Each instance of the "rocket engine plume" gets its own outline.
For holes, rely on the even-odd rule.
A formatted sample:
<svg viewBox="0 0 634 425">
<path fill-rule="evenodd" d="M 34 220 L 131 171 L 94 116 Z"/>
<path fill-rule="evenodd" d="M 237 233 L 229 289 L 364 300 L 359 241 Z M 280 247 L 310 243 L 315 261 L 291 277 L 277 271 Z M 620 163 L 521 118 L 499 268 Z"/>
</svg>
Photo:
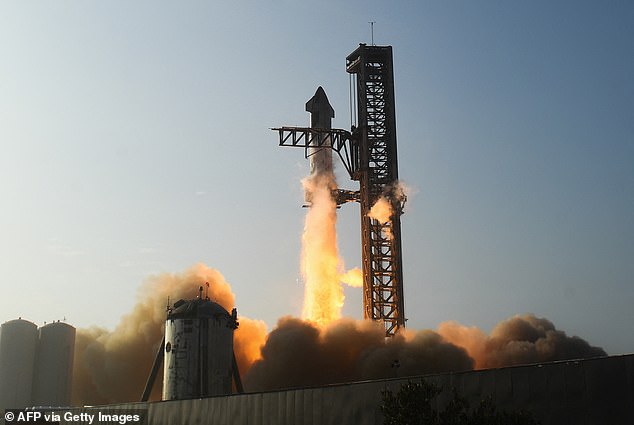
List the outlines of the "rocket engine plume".
<svg viewBox="0 0 634 425">
<path fill-rule="evenodd" d="M 342 278 L 352 281 L 351 277 L 339 271 L 344 267 L 338 253 L 336 230 L 336 202 L 332 194 L 337 188 L 333 167 L 332 149 L 325 147 L 316 147 L 309 150 L 311 174 L 302 181 L 306 198 L 311 204 L 306 216 L 302 240 L 301 271 L 305 287 L 302 317 L 323 326 L 340 318 L 344 300 Z M 314 95 L 306 104 L 306 110 L 311 113 L 311 128 L 330 129 L 334 111 L 330 105 L 323 88 L 319 87 Z M 328 146 L 327 140 L 324 145 Z"/>
<path fill-rule="evenodd" d="M 341 310 L 343 306 L 344 296 L 339 277 L 340 260 L 338 253 L 336 233 L 336 204 L 331 195 L 331 188 L 334 184 L 334 174 L 327 172 L 316 172 L 303 181 L 305 190 L 311 194 L 311 206 L 306 215 L 302 243 L 301 268 L 303 279 L 305 284 L 302 317 L 322 325 L 326 324 L 341 317 Z"/>
</svg>

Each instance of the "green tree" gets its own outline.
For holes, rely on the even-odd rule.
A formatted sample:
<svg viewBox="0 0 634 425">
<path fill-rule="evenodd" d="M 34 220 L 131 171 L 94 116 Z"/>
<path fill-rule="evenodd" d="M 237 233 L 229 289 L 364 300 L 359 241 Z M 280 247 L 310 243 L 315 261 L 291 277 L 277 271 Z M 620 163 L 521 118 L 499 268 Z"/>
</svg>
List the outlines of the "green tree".
<svg viewBox="0 0 634 425">
<path fill-rule="evenodd" d="M 521 411 L 514 412 L 498 411 L 491 398 L 483 399 L 475 408 L 471 409 L 467 400 L 459 395 L 455 389 L 452 390 L 452 397 L 443 410 L 438 410 L 433 407 L 435 398 L 442 392 L 442 388 L 421 379 L 420 383 L 409 382 L 401 386 L 397 393 L 387 390 L 383 391 L 381 408 L 385 425 L 537 425 L 538 423 L 529 412 Z"/>
</svg>

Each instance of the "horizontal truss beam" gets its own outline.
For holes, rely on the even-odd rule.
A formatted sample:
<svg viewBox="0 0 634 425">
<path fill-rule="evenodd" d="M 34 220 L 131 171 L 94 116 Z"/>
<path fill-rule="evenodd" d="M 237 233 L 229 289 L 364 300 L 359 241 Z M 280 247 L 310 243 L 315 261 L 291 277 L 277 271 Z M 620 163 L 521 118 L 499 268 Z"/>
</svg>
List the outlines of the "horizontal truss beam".
<svg viewBox="0 0 634 425">
<path fill-rule="evenodd" d="M 358 145 L 349 131 L 341 129 L 327 129 L 285 126 L 284 127 L 270 129 L 279 133 L 279 146 L 301 147 L 305 149 L 305 157 L 308 158 L 313 154 L 308 149 L 330 148 L 338 154 L 347 172 L 353 180 L 358 180 L 357 176 L 359 168 L 358 161 Z"/>
</svg>

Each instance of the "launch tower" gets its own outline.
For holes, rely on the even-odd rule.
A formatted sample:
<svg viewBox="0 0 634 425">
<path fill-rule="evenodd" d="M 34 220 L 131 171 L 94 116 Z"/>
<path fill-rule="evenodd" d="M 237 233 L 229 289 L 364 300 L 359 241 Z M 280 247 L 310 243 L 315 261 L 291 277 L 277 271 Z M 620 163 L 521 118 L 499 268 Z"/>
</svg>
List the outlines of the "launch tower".
<svg viewBox="0 0 634 425">
<path fill-rule="evenodd" d="M 359 168 L 356 178 L 360 183 L 360 205 L 361 213 L 364 309 L 364 317 L 383 321 L 387 335 L 392 335 L 405 325 L 404 308 L 400 217 L 402 213 L 404 198 L 398 185 L 398 172 L 392 50 L 391 46 L 369 46 L 362 44 L 346 58 L 346 71 L 356 77 L 357 129 L 352 136 L 357 139 Z M 391 215 L 386 223 L 370 217 L 370 208 L 383 196 L 390 204 Z"/>
<path fill-rule="evenodd" d="M 305 147 L 307 157 L 313 149 L 330 148 L 339 155 L 352 180 L 360 181 L 359 192 L 338 190 L 336 196 L 338 205 L 352 200 L 360 202 L 361 216 L 363 286 L 363 317 L 384 322 L 386 336 L 393 336 L 400 328 L 405 327 L 400 217 L 405 199 L 398 185 L 398 171 L 396 141 L 396 126 L 392 50 L 391 46 L 361 45 L 346 58 L 346 70 L 354 78 L 354 91 L 351 101 L 356 104 L 357 125 L 352 127 L 350 131 L 340 129 L 287 127 L 275 128 L 279 133 L 279 146 Z M 389 203 L 390 211 L 389 219 L 385 221 L 370 217 L 371 208 L 382 198 Z"/>
</svg>

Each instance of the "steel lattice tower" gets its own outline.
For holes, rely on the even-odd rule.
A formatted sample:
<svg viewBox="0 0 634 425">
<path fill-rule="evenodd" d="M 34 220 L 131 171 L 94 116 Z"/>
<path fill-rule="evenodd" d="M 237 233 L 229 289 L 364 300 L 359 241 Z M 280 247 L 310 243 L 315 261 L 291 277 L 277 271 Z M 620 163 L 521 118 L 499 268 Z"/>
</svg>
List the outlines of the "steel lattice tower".
<svg viewBox="0 0 634 425">
<path fill-rule="evenodd" d="M 400 218 L 403 199 L 398 193 L 398 172 L 392 50 L 391 46 L 369 46 L 362 44 L 346 58 L 346 71 L 356 76 L 356 91 L 359 157 L 358 178 L 360 182 L 360 193 L 364 290 L 364 317 L 382 321 L 385 325 L 386 335 L 392 335 L 405 325 L 404 308 Z M 370 209 L 382 195 L 391 203 L 392 214 L 389 221 L 382 223 L 369 216 Z"/>
<path fill-rule="evenodd" d="M 279 134 L 279 146 L 305 147 L 307 159 L 310 149 L 329 148 L 338 153 L 351 178 L 360 182 L 360 191 L 338 190 L 333 195 L 339 204 L 357 200 L 360 204 L 362 240 L 363 296 L 364 318 L 384 322 L 386 336 L 394 336 L 405 324 L 404 307 L 400 217 L 405 199 L 398 185 L 398 171 L 392 50 L 391 46 L 369 46 L 362 44 L 346 58 L 346 70 L 355 77 L 357 125 L 350 132 L 341 129 L 288 127 L 274 128 Z M 390 204 L 392 213 L 385 223 L 369 216 L 371 208 L 383 196 Z"/>
</svg>

